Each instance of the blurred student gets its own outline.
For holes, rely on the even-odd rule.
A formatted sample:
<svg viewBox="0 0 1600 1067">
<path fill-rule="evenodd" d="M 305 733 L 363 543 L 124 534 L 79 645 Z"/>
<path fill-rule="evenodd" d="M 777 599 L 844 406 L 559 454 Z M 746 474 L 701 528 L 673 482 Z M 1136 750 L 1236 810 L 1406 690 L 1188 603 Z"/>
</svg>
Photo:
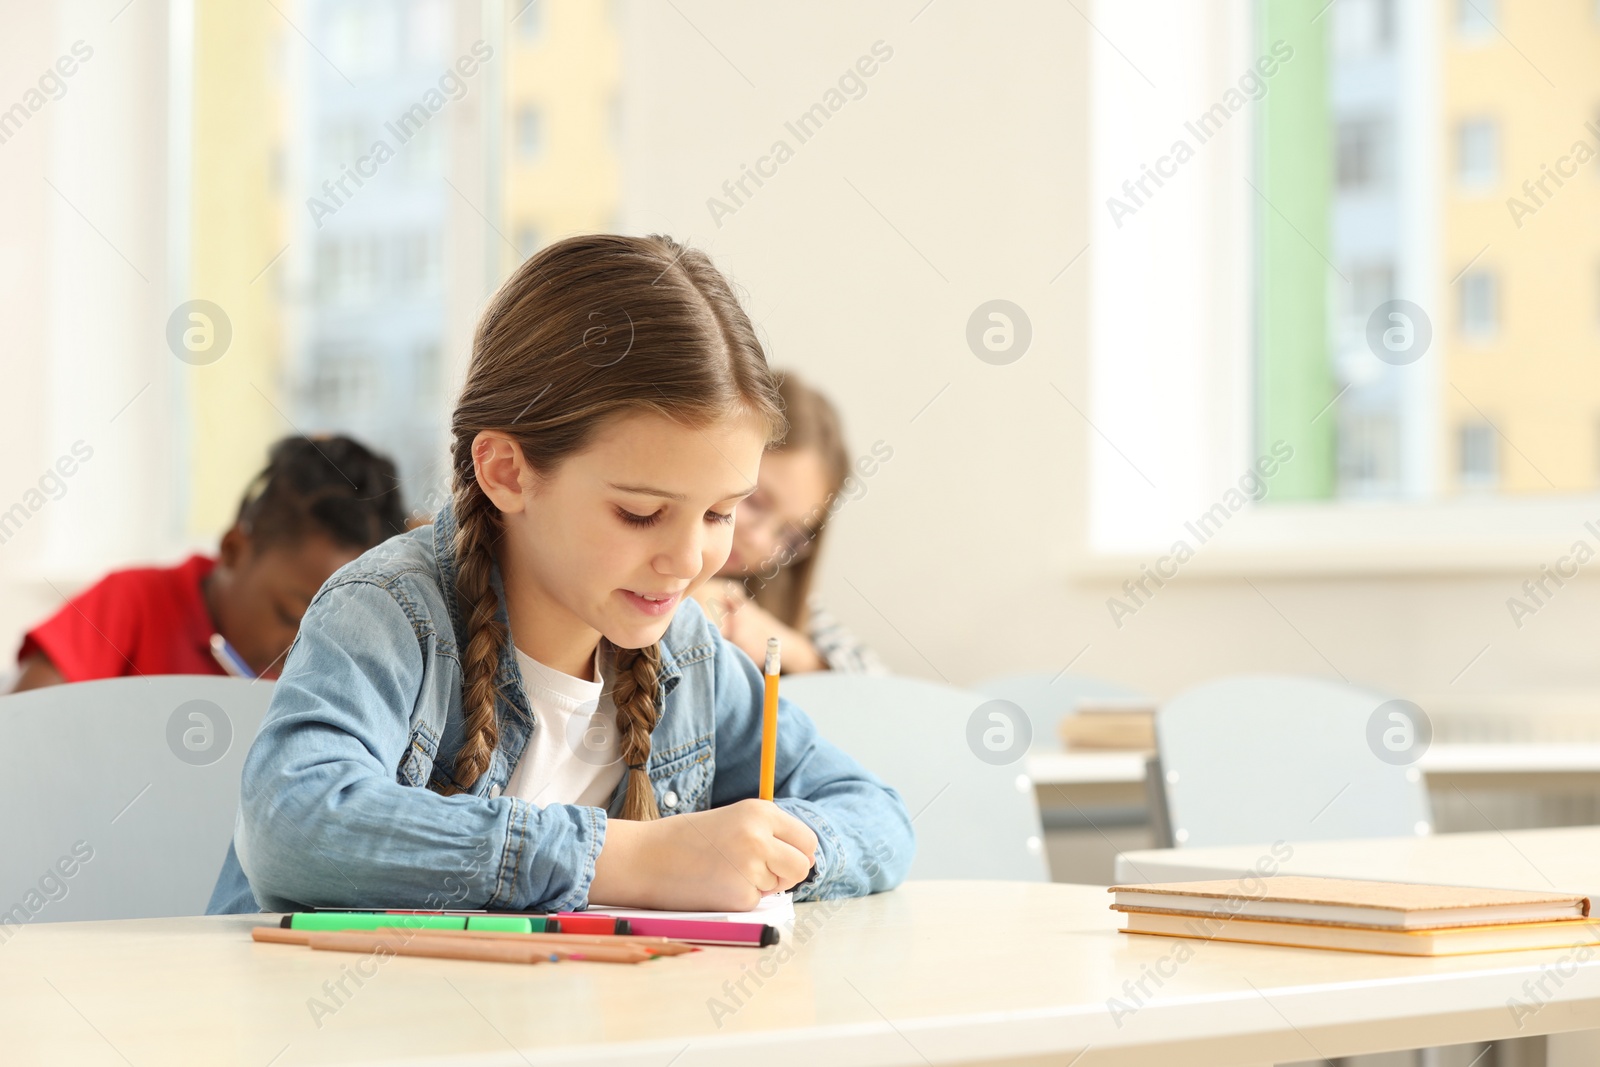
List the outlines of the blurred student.
<svg viewBox="0 0 1600 1067">
<path fill-rule="evenodd" d="M 26 634 L 17 658 L 21 673 L 15 691 L 56 684 L 130 675 L 233 673 L 274 678 L 311 599 L 334 571 L 406 527 L 395 463 L 346 436 L 284 438 L 271 447 L 268 466 L 253 480 L 215 558 L 197 554 L 177 566 L 136 568 L 113 572 L 69 601 L 58 612 Z"/>
<path fill-rule="evenodd" d="M 782 372 L 780 391 L 789 428 L 784 439 L 763 454 L 755 492 L 739 506 L 728 563 L 695 595 L 726 637 L 759 663 L 763 658 L 768 637 L 781 639 L 785 674 L 829 670 L 883 674 L 882 662 L 810 594 L 827 520 L 847 497 L 841 496 L 852 469 L 837 411 L 826 397 L 789 372 Z M 873 446 L 874 460 L 863 460 L 872 469 L 892 457 L 893 448 L 880 441 Z"/>
</svg>

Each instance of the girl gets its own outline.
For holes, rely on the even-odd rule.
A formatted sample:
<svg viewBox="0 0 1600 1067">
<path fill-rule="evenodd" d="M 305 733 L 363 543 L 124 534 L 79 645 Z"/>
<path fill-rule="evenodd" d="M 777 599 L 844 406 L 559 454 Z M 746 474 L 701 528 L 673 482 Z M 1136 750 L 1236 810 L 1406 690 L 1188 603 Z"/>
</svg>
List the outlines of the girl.
<svg viewBox="0 0 1600 1067">
<path fill-rule="evenodd" d="M 787 435 L 764 456 L 755 493 L 744 503 L 727 563 L 696 597 L 725 636 L 753 658 L 761 657 L 767 638 L 779 635 L 783 646 L 783 669 L 787 673 L 827 670 L 884 673 L 880 660 L 809 594 L 826 525 L 852 472 L 837 412 L 825 396 L 804 384 L 792 373 L 784 373 L 779 388 L 787 423 Z M 877 461 L 892 458 L 892 448 L 880 441 L 873 446 L 873 459 L 862 458 L 862 471 L 869 475 Z"/>
<path fill-rule="evenodd" d="M 728 285 L 705 256 L 666 239 L 592 235 L 557 242 L 525 262 L 494 297 L 478 326 L 466 382 L 452 421 L 453 497 L 432 523 L 381 545 L 335 575 L 313 601 L 245 765 L 236 834 L 209 911 L 289 910 L 306 905 L 565 910 L 596 903 L 649 908 L 747 910 L 765 893 L 795 888 L 798 900 L 888 890 L 904 876 L 914 842 L 901 798 L 820 737 L 804 713 L 783 705 L 774 802 L 757 800 L 762 696 L 761 671 L 712 627 L 689 595 L 725 562 L 738 506 L 753 490 L 763 447 L 782 431 L 782 417 L 759 343 Z"/>
<path fill-rule="evenodd" d="M 289 437 L 272 446 L 268 463 L 247 489 L 232 527 L 223 535 L 216 558 L 197 554 L 175 567 L 115 571 L 69 601 L 57 613 L 27 633 L 18 655 L 20 674 L 15 690 L 128 675 L 225 673 L 210 644 L 218 633 L 256 675 L 274 676 L 312 596 L 335 570 L 406 527 L 394 462 L 347 437 Z"/>
</svg>

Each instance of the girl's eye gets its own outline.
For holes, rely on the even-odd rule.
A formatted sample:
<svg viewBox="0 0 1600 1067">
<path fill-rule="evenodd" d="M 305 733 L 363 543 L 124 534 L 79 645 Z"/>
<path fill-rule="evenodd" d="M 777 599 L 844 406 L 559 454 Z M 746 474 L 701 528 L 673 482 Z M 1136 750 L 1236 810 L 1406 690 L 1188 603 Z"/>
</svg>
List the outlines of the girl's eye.
<svg viewBox="0 0 1600 1067">
<path fill-rule="evenodd" d="M 660 521 L 661 515 L 660 511 L 644 516 L 629 512 L 619 507 L 617 511 L 619 516 L 625 523 L 637 527 L 651 527 Z"/>
<path fill-rule="evenodd" d="M 707 521 L 718 524 L 728 525 L 733 523 L 735 517 L 734 513 L 721 513 L 709 510 L 706 514 Z"/>
</svg>

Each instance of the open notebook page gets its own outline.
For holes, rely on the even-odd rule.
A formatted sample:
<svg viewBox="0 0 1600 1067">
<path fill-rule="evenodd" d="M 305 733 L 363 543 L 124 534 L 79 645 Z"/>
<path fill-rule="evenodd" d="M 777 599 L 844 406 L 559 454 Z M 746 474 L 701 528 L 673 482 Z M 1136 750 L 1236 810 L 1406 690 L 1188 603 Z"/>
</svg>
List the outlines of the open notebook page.
<svg viewBox="0 0 1600 1067">
<path fill-rule="evenodd" d="M 641 917 L 683 919 L 703 921 L 725 921 L 759 923 L 775 926 L 791 926 L 795 918 L 792 891 L 765 895 L 753 910 L 741 912 L 717 911 L 675 911 L 609 907 L 591 902 L 587 910 L 592 913 L 623 917 Z"/>
</svg>

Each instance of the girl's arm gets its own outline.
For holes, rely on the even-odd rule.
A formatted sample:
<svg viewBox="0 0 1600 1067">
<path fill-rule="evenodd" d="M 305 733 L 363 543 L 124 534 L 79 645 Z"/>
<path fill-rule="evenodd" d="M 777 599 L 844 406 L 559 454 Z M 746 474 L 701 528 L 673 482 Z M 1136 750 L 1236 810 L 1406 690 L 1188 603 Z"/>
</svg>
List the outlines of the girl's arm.
<svg viewBox="0 0 1600 1067">
<path fill-rule="evenodd" d="M 583 906 L 606 830 L 606 814 L 599 808 L 557 804 L 538 809 L 516 797 L 445 796 L 397 781 L 397 772 L 413 744 L 412 714 L 442 682 L 425 674 L 440 669 L 430 622 L 410 616 L 386 587 L 356 578 L 323 588 L 307 611 L 267 715 L 245 762 L 236 839 L 238 859 L 265 910 L 293 910 L 296 906 L 466 908 L 561 910 Z M 443 708 L 422 717 L 443 721 Z"/>
<path fill-rule="evenodd" d="M 807 824 L 818 838 L 815 865 L 809 877 L 794 889 L 797 900 L 864 895 L 894 888 L 903 879 L 914 855 L 915 841 L 908 813 L 900 796 L 819 734 L 810 717 L 781 696 L 775 790 L 775 804 Z M 764 678 L 751 659 L 721 638 L 715 658 L 717 719 L 715 769 L 711 800 L 714 808 L 758 795 Z"/>
</svg>

